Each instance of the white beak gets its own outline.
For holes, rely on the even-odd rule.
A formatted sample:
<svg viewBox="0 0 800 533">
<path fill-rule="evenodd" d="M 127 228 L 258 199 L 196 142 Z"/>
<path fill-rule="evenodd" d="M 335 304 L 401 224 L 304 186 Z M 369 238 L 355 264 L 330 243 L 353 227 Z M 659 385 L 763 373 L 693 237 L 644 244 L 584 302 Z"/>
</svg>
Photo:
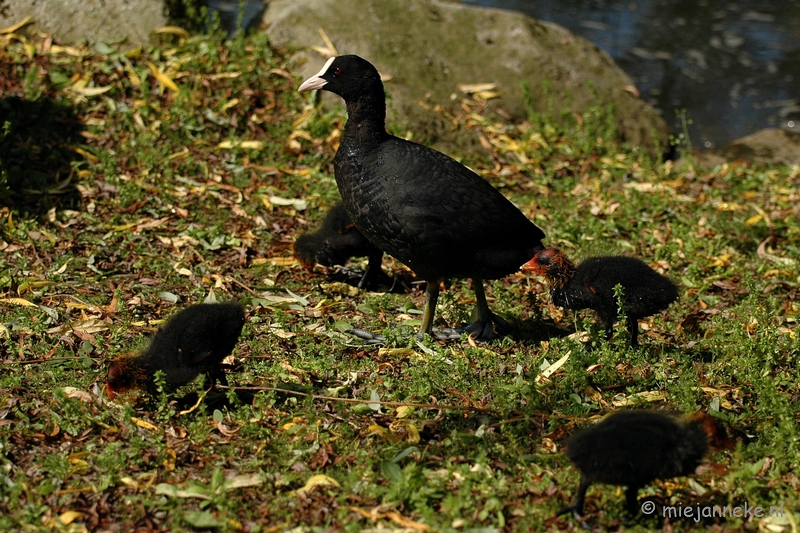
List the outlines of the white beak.
<svg viewBox="0 0 800 533">
<path fill-rule="evenodd" d="M 304 81 L 297 90 L 300 92 L 305 92 L 320 89 L 329 82 L 321 77 L 326 73 L 328 69 L 335 59 L 335 57 L 331 57 L 318 73 Z"/>
</svg>

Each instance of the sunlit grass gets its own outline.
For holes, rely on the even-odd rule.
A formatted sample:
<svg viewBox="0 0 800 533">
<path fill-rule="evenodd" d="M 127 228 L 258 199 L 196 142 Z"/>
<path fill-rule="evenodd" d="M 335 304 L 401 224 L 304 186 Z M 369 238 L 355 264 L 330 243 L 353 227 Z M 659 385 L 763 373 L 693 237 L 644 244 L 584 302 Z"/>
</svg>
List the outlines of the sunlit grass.
<svg viewBox="0 0 800 533">
<path fill-rule="evenodd" d="M 516 324 L 515 334 L 488 344 L 423 342 L 397 333 L 397 324 L 419 318 L 423 292 L 345 295 L 290 259 L 292 238 L 315 224 L 338 198 L 331 165 L 345 113 L 315 109 L 296 90 L 295 66 L 262 35 L 226 42 L 198 36 L 150 49 L 117 52 L 102 46 L 47 50 L 44 41 L 4 38 L 0 50 L 10 95 L 24 96 L 43 109 L 64 108 L 83 134 L 64 138 L 47 167 L 35 134 L 0 137 L 2 172 L 30 162 L 39 173 L 2 181 L 0 218 L 0 529 L 9 530 L 65 529 L 57 519 L 77 530 L 214 528 L 221 531 L 358 531 L 370 528 L 430 527 L 440 531 L 533 531 L 578 529 L 572 518 L 553 516 L 575 493 L 579 476 L 560 452 L 560 441 L 591 418 L 623 405 L 710 412 L 733 427 L 738 448 L 709 457 L 717 465 L 693 477 L 654 484 L 641 492 L 665 504 L 798 505 L 798 398 L 799 170 L 790 168 L 758 168 L 738 162 L 706 170 L 689 159 L 680 164 L 653 162 L 644 153 L 618 143 L 608 111 L 602 104 L 557 126 L 544 115 L 509 125 L 468 99 L 452 119 L 489 140 L 492 155 L 454 154 L 493 183 L 548 233 L 547 241 L 577 258 L 609 253 L 637 255 L 681 284 L 680 301 L 642 324 L 641 350 L 630 349 L 622 326 L 607 344 L 593 314 L 566 312 L 551 305 L 543 281 L 518 274 L 486 284 L 493 309 Z M 108 359 L 141 348 L 163 319 L 182 307 L 209 298 L 248 300 L 248 320 L 236 351 L 243 370 L 230 376 L 232 384 L 297 390 L 305 396 L 267 389 L 242 405 L 209 396 L 197 409 L 166 396 L 131 395 L 114 404 L 98 399 Z M 587 510 L 596 526 L 614 530 L 623 522 L 623 499 L 612 487 L 590 489 Z M 466 281 L 454 280 L 440 300 L 441 325 L 467 322 L 475 298 Z M 336 327 L 343 322 L 387 335 L 387 348 L 365 347 Z M 756 519 L 730 519 L 724 529 L 767 527 Z M 374 401 L 446 405 L 442 409 L 377 405 Z M 19 132 L 26 115 L 10 113 L 8 132 Z M 537 374 L 568 355 L 561 368 L 545 379 Z M 694 521 L 677 521 L 677 530 L 696 529 Z M 588 331 L 587 346 L 569 335 Z M 204 392 L 199 383 L 180 392 Z M 354 405 L 333 398 L 365 400 Z M 302 491 L 312 478 L 322 483 Z"/>
</svg>

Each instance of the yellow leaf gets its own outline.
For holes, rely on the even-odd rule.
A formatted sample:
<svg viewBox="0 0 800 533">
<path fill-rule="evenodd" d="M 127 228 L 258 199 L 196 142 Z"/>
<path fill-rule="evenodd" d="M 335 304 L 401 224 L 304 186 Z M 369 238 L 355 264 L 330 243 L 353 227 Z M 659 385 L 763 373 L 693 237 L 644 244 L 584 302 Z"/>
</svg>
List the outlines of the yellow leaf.
<svg viewBox="0 0 800 533">
<path fill-rule="evenodd" d="M 367 429 L 367 436 L 374 436 L 372 435 L 385 436 L 388 432 L 388 430 L 382 426 L 376 424 L 372 424 Z"/>
<path fill-rule="evenodd" d="M 138 490 L 139 486 L 138 482 L 136 480 L 129 476 L 124 476 L 119 479 L 120 483 L 124 485 L 129 488 L 136 489 Z"/>
<path fill-rule="evenodd" d="M 29 301 L 22 298 L 0 298 L 0 303 L 8 303 L 28 307 L 37 307 L 37 305 Z"/>
<path fill-rule="evenodd" d="M 295 494 L 300 494 L 308 492 L 319 486 L 328 487 L 340 487 L 339 483 L 334 479 L 325 475 L 319 474 L 311 477 L 302 488 L 292 492 Z"/>
<path fill-rule="evenodd" d="M 70 398 L 76 398 L 84 402 L 88 403 L 92 403 L 92 396 L 88 392 L 72 387 L 67 386 L 62 389 L 66 396 Z"/>
<path fill-rule="evenodd" d="M 279 257 L 275 258 L 270 258 L 269 261 L 273 266 L 289 266 L 297 264 L 297 260 L 293 257 Z"/>
<path fill-rule="evenodd" d="M 136 425 L 144 429 L 152 431 L 158 431 L 158 427 L 144 420 L 135 417 L 131 417 L 131 421 Z"/>
<path fill-rule="evenodd" d="M 390 511 L 385 515 L 394 522 L 406 528 L 421 531 L 427 531 L 431 530 L 431 527 L 425 524 L 418 522 L 416 522 L 404 517 L 399 513 L 395 511 Z"/>
<path fill-rule="evenodd" d="M 36 48 L 34 44 L 28 41 L 24 41 L 26 42 L 23 42 L 23 48 L 24 48 L 29 59 L 33 58 L 36 52 Z"/>
<path fill-rule="evenodd" d="M 551 364 L 546 368 L 540 372 L 537 376 L 535 380 L 538 383 L 545 381 L 553 374 L 565 364 L 571 355 L 571 351 L 570 351 L 556 362 Z"/>
<path fill-rule="evenodd" d="M 239 474 L 227 480 L 224 485 L 226 490 L 256 486 L 260 485 L 265 481 L 262 475 L 257 473 L 253 473 L 249 474 Z"/>
<path fill-rule="evenodd" d="M 242 74 L 239 72 L 224 72 L 222 73 L 212 74 L 207 76 L 209 80 L 229 79 L 233 79 L 238 77 Z"/>
<path fill-rule="evenodd" d="M 329 51 L 331 56 L 338 56 L 339 54 L 334 44 L 322 27 L 318 27 L 318 31 L 324 42 L 328 51 Z"/>
<path fill-rule="evenodd" d="M 94 155 L 87 151 L 75 146 L 68 146 L 71 150 L 81 155 L 91 162 L 94 163 L 98 162 L 98 158 Z"/>
<path fill-rule="evenodd" d="M 749 218 L 744 222 L 748 226 L 752 226 L 756 224 L 763 219 L 762 215 L 758 214 Z"/>
<path fill-rule="evenodd" d="M 59 54 L 64 53 L 76 57 L 81 57 L 89 54 L 87 52 L 77 48 L 66 46 L 52 45 L 50 49 L 50 54 Z"/>
<path fill-rule="evenodd" d="M 167 156 L 169 160 L 172 160 L 183 159 L 189 156 L 191 154 L 190 153 L 187 147 L 184 147 L 184 148 L 177 152 L 175 152 Z"/>
<path fill-rule="evenodd" d="M 135 227 L 139 224 L 136 222 L 132 222 L 134 223 L 130 223 L 121 225 L 114 225 L 110 226 L 111 230 L 114 231 L 124 231 Z"/>
<path fill-rule="evenodd" d="M 716 205 L 716 209 L 719 211 L 737 211 L 743 208 L 739 204 L 732 202 L 721 202 Z"/>
<path fill-rule="evenodd" d="M 263 141 L 244 141 L 239 144 L 241 148 L 257 150 L 263 150 L 264 146 Z"/>
<path fill-rule="evenodd" d="M 71 87 L 70 90 L 79 94 L 86 97 L 90 97 L 99 95 L 111 90 L 114 86 L 106 86 L 104 87 Z"/>
<path fill-rule="evenodd" d="M 718 267 L 725 266 L 729 261 L 733 254 L 722 254 L 722 255 L 714 259 L 714 261 L 707 266 L 711 267 Z"/>
<path fill-rule="evenodd" d="M 237 98 L 233 98 L 233 99 L 224 104 L 220 109 L 221 113 L 226 111 L 230 108 L 235 106 L 241 101 Z"/>
<path fill-rule="evenodd" d="M 315 112 L 315 108 L 307 104 L 303 109 L 303 110 L 300 116 L 292 122 L 292 127 L 295 129 L 301 125 Z"/>
<path fill-rule="evenodd" d="M 259 141 L 243 141 L 239 142 L 227 141 L 223 141 L 216 146 L 217 149 L 223 149 L 242 148 L 247 149 L 262 150 L 264 146 L 263 142 Z"/>
<path fill-rule="evenodd" d="M 621 394 L 616 396 L 612 399 L 612 404 L 616 407 L 621 407 L 643 403 L 652 403 L 665 400 L 667 394 L 663 391 L 643 391 L 643 392 L 632 394 L 626 397 L 627 396 Z"/>
<path fill-rule="evenodd" d="M 177 26 L 165 26 L 152 31 L 152 33 L 157 34 L 170 34 L 178 36 L 185 39 L 190 37 L 190 34 L 185 30 Z"/>
<path fill-rule="evenodd" d="M 29 15 L 16 24 L 5 28 L 0 29 L 0 34 L 10 34 L 15 32 L 19 29 L 32 22 L 33 21 L 33 17 Z"/>
<path fill-rule="evenodd" d="M 192 272 L 188 269 L 184 267 L 180 267 L 180 262 L 173 264 L 173 270 L 179 274 L 184 276 L 191 277 L 192 276 Z"/>
<path fill-rule="evenodd" d="M 396 418 L 404 418 L 408 416 L 413 413 L 415 407 L 409 406 L 401 406 L 396 408 L 395 413 Z"/>
<path fill-rule="evenodd" d="M 341 282 L 333 282 L 329 283 L 321 283 L 320 286 L 323 290 L 337 294 L 354 297 L 358 295 L 360 291 L 357 287 Z"/>
<path fill-rule="evenodd" d="M 380 348 L 378 352 L 379 357 L 390 357 L 395 358 L 410 357 L 417 354 L 415 350 L 408 348 Z"/>
<path fill-rule="evenodd" d="M 130 81 L 131 85 L 137 89 L 141 87 L 141 79 L 135 71 L 127 62 L 124 66 L 124 69 L 127 74 Z"/>
<path fill-rule="evenodd" d="M 76 511 L 67 511 L 58 516 L 58 520 L 64 525 L 68 525 L 70 524 L 82 516 L 83 513 Z"/>
<path fill-rule="evenodd" d="M 142 46 L 140 45 L 130 49 L 123 54 L 126 58 L 131 59 L 137 58 L 141 55 L 142 51 Z"/>
<path fill-rule="evenodd" d="M 420 443 L 420 436 L 418 428 L 413 424 L 408 422 L 404 425 L 407 433 L 407 441 L 412 444 Z"/>
<path fill-rule="evenodd" d="M 72 329 L 80 333 L 92 334 L 107 330 L 108 330 L 108 324 L 102 320 L 96 319 L 89 319 L 87 320 L 79 321 L 71 324 Z"/>
<path fill-rule="evenodd" d="M 495 90 L 497 85 L 494 83 L 480 83 L 478 84 L 458 84 L 457 86 L 460 91 L 468 94 Z"/>
<path fill-rule="evenodd" d="M 175 92 L 179 92 L 179 88 L 171 78 L 162 72 L 160 72 L 156 66 L 151 62 L 147 61 L 146 64 L 155 78 L 165 87 Z"/>
</svg>

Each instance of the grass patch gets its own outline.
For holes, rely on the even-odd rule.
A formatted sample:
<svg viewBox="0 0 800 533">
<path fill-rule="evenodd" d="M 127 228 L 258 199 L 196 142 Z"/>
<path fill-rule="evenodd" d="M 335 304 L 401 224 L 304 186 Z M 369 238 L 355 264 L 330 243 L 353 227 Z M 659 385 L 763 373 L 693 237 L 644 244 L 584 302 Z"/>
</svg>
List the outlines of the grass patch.
<svg viewBox="0 0 800 533">
<path fill-rule="evenodd" d="M 553 516 L 574 495 L 579 477 L 558 449 L 563 437 L 618 405 L 645 405 L 682 411 L 707 410 L 734 428 L 738 448 L 714 455 L 699 475 L 655 484 L 640 492 L 665 505 L 730 504 L 796 509 L 798 489 L 798 298 L 800 243 L 798 169 L 727 164 L 710 170 L 650 161 L 643 152 L 614 143 L 613 123 L 603 105 L 557 124 L 540 115 L 513 125 L 490 115 L 479 102 L 465 100 L 460 114 L 443 116 L 479 133 L 493 147 L 490 159 L 453 153 L 477 170 L 547 232 L 547 242 L 579 258 L 608 253 L 639 255 L 682 285 L 680 302 L 642 324 L 641 350 L 630 350 L 622 325 L 608 344 L 591 314 L 567 313 L 551 305 L 542 280 L 517 274 L 487 284 L 494 310 L 516 323 L 515 334 L 489 344 L 417 342 L 392 331 L 398 323 L 418 319 L 424 296 L 418 284 L 411 293 L 343 293 L 318 271 L 310 274 L 291 258 L 291 241 L 323 216 L 323 208 L 338 200 L 331 164 L 345 118 L 343 110 L 323 114 L 295 90 L 299 81 L 285 51 L 271 48 L 263 34 L 233 40 L 172 36 L 158 48 L 118 52 L 101 45 L 66 48 L 46 40 L 3 37 L 0 47 L 0 173 L 0 530 L 87 530 L 350 531 L 394 529 L 452 531 L 536 531 L 578 529 L 573 519 Z M 177 309 L 208 298 L 248 300 L 247 322 L 235 354 L 243 369 L 229 377 L 234 385 L 271 387 L 240 402 L 235 393 L 210 395 L 193 407 L 203 384 L 186 387 L 187 398 L 131 396 L 116 404 L 100 399 L 108 359 L 136 349 Z M 649 530 L 655 523 L 622 524 L 623 499 L 612 487 L 592 487 L 586 509 L 598 528 Z M 444 322 L 465 322 L 474 297 L 466 282 L 455 279 L 438 303 Z M 710 530 L 789 530 L 789 521 L 748 517 L 702 522 Z M 386 333 L 391 341 L 386 348 L 365 347 L 337 327 L 342 323 Z M 537 374 L 569 354 L 567 361 L 547 379 Z M 672 520 L 675 530 L 697 529 L 694 520 Z M 569 334 L 589 332 L 591 352 Z M 439 410 L 378 403 L 443 404 Z M 383 268 L 402 274 L 403 266 L 387 258 Z"/>
</svg>

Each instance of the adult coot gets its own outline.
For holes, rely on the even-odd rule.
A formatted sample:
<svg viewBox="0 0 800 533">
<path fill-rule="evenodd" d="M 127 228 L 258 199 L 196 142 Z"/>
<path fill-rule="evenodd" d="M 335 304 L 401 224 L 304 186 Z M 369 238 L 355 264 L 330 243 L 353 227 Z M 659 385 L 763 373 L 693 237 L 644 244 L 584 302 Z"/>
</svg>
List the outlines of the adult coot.
<svg viewBox="0 0 800 533">
<path fill-rule="evenodd" d="M 450 157 L 431 148 L 390 135 L 385 130 L 385 93 L 378 71 L 367 61 L 354 54 L 331 58 L 318 73 L 301 84 L 299 91 L 326 90 L 341 96 L 346 103 L 348 118 L 342 139 L 334 160 L 335 178 L 346 209 L 356 227 L 379 248 L 409 266 L 417 275 L 426 280 L 426 301 L 419 336 L 432 332 L 440 280 L 447 278 L 472 278 L 477 302 L 477 321 L 464 329 L 480 339 L 487 340 L 495 337 L 493 324 L 504 325 L 503 321 L 489 310 L 482 283 L 482 279 L 496 279 L 512 273 L 541 249 L 544 233 L 524 216 L 514 205 L 482 178 Z"/>
<path fill-rule="evenodd" d="M 670 279 L 656 272 L 641 260 L 632 257 L 620 256 L 596 257 L 588 258 L 576 267 L 561 250 L 550 248 L 539 252 L 528 262 L 522 266 L 522 270 L 534 272 L 546 278 L 549 284 L 552 301 L 557 306 L 572 310 L 593 309 L 604 324 L 607 340 L 613 335 L 613 325 L 619 315 L 618 301 L 613 288 L 619 284 L 623 290 L 623 302 L 632 346 L 638 346 L 638 319 L 650 316 L 666 308 L 678 298 L 678 287 Z"/>
<path fill-rule="evenodd" d="M 295 257 L 310 271 L 316 263 L 327 266 L 344 265 L 352 256 L 368 256 L 367 268 L 358 284 L 358 288 L 365 288 L 373 282 L 381 273 L 382 251 L 368 240 L 353 224 L 343 205 L 337 203 L 329 211 L 320 227 L 313 232 L 305 233 L 297 238 L 293 247 Z"/>
<path fill-rule="evenodd" d="M 146 350 L 136 357 L 124 356 L 116 359 L 110 364 L 107 376 L 107 390 L 111 399 L 117 393 L 136 388 L 146 388 L 151 394 L 156 392 L 154 377 L 156 370 L 164 371 L 167 389 L 172 390 L 190 382 L 201 373 L 208 376 L 213 387 L 216 381 L 228 385 L 221 363 L 224 358 L 231 353 L 237 342 L 245 321 L 243 308 L 235 303 L 195 304 L 183 310 L 170 319 L 165 326 L 157 331 Z"/>
</svg>

